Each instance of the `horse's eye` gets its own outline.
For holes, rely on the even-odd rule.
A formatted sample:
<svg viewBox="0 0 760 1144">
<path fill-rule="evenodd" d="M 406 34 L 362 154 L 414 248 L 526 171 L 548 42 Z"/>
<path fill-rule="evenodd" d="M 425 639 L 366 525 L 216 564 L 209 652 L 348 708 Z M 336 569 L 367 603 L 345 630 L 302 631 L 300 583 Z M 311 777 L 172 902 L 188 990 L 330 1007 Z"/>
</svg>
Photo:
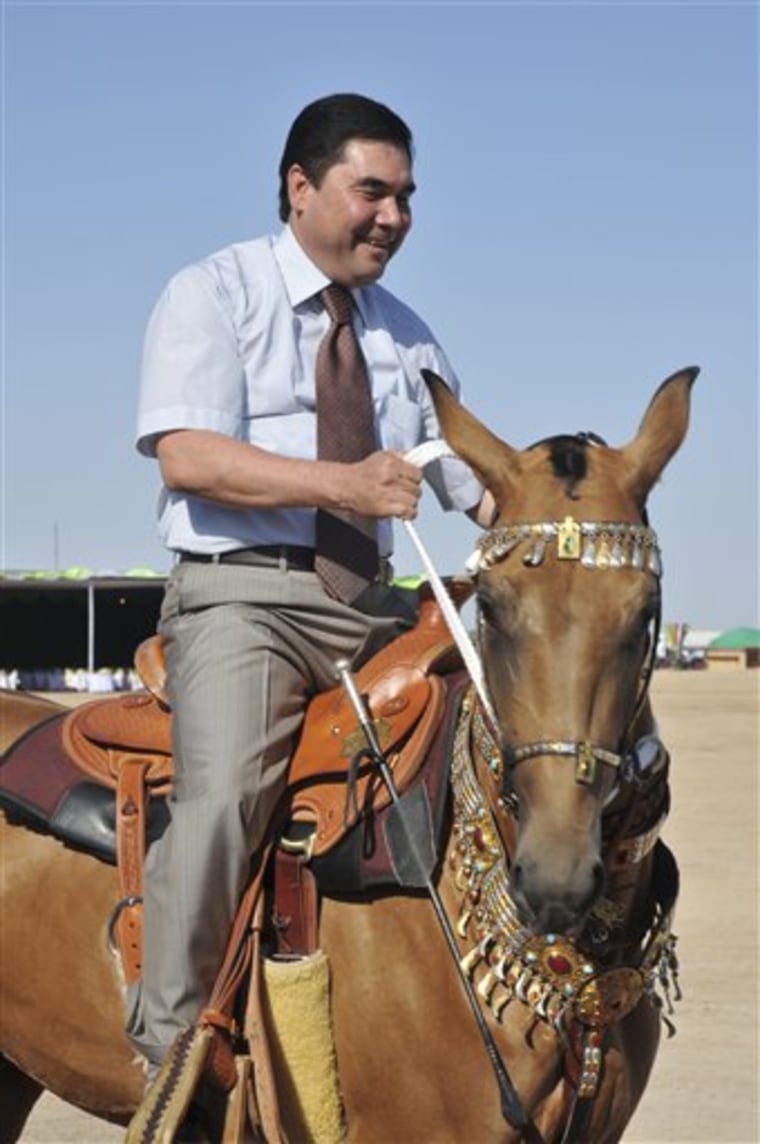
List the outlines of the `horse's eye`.
<svg viewBox="0 0 760 1144">
<path fill-rule="evenodd" d="M 655 601 L 651 601 L 642 608 L 631 622 L 625 640 L 626 645 L 633 650 L 638 649 L 649 637 L 651 627 L 657 616 L 657 605 Z"/>
<path fill-rule="evenodd" d="M 645 602 L 640 613 L 640 620 L 641 626 L 646 630 L 652 623 L 656 621 L 660 612 L 660 602 L 659 595 L 655 592 L 651 592 Z"/>
<path fill-rule="evenodd" d="M 477 592 L 477 603 L 479 620 L 485 624 L 492 625 L 496 623 L 496 608 L 492 593 L 486 587 L 480 586 Z"/>
<path fill-rule="evenodd" d="M 514 624 L 515 598 L 514 593 L 509 583 L 502 578 L 498 581 L 488 582 L 483 580 L 479 583 L 477 591 L 477 603 L 479 615 L 481 622 L 505 632 Z"/>
</svg>

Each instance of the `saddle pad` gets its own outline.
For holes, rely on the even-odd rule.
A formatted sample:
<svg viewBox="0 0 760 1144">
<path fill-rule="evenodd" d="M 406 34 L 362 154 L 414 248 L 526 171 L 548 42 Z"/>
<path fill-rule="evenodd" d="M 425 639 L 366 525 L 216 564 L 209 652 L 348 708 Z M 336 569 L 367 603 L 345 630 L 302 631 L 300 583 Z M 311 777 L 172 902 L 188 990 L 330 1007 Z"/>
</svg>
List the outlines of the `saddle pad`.
<svg viewBox="0 0 760 1144">
<path fill-rule="evenodd" d="M 62 744 L 62 729 L 68 715 L 64 713 L 32 728 L 12 746 L 0 764 L 0 805 L 12 820 L 53 836 L 62 842 L 111 864 L 116 864 L 116 810 L 114 792 L 97 782 L 87 780 L 69 758 Z M 150 799 L 147 821 L 147 837 L 150 842 L 160 836 L 169 820 L 164 798 Z"/>
<path fill-rule="evenodd" d="M 68 789 L 82 780 L 82 774 L 66 759 L 61 747 L 61 726 L 68 713 L 58 714 L 29 730 L 12 745 L 0 764 L 0 801 L 4 807 L 16 810 L 47 823 Z"/>
</svg>

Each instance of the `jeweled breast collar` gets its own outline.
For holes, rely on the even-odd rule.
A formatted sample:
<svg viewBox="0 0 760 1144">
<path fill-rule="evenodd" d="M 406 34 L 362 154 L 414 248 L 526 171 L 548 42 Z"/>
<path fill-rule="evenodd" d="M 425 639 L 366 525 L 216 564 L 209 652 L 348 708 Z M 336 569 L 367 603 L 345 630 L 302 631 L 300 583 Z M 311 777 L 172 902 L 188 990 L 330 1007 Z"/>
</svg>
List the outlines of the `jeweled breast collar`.
<svg viewBox="0 0 760 1144">
<path fill-rule="evenodd" d="M 549 1025 L 565 1044 L 578 1043 L 580 1059 L 579 1096 L 593 1097 L 600 1078 L 604 1029 L 630 1013 L 645 993 L 659 1009 L 665 1002 L 671 1012 L 670 993 L 679 998 L 675 938 L 671 931 L 672 909 L 657 902 L 651 926 L 642 943 L 636 965 L 603 969 L 570 938 L 559 935 L 534 935 L 522 925 L 509 891 L 508 861 L 495 821 L 475 773 L 470 745 L 476 704 L 472 690 L 465 698 L 456 733 L 452 759 L 453 841 L 449 859 L 456 885 L 462 896 L 456 928 L 460 939 L 474 943 L 461 960 L 463 970 L 472 978 L 478 973 L 477 992 L 498 1020 L 512 1000 L 528 1005 L 538 1019 Z M 648 830 L 634 856 L 640 862 L 656 842 L 658 830 Z"/>
</svg>

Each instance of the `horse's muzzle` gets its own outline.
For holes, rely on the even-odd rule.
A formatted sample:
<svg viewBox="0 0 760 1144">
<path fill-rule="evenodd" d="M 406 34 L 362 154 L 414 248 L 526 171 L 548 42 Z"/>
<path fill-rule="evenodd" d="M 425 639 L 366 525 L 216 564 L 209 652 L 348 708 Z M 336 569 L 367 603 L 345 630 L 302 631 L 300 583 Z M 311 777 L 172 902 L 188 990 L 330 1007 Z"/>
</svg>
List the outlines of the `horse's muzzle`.
<svg viewBox="0 0 760 1144">
<path fill-rule="evenodd" d="M 542 864 L 530 859 L 516 860 L 511 868 L 510 885 L 511 895 L 524 922 L 536 933 L 572 934 L 579 931 L 593 906 L 603 893 L 606 879 L 603 863 L 597 857 L 589 862 L 578 865 L 565 878 L 549 878 Z"/>
</svg>

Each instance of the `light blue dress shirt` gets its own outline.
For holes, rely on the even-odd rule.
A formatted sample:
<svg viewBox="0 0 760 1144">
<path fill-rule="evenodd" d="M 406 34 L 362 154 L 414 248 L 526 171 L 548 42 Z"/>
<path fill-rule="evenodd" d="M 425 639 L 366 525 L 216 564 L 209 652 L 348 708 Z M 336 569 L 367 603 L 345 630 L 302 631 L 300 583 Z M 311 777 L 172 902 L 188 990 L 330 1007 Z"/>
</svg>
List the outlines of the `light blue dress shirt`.
<svg viewBox="0 0 760 1144">
<path fill-rule="evenodd" d="M 179 272 L 168 284 L 150 317 L 144 349 L 137 446 L 144 455 L 155 456 L 156 439 L 165 432 L 180 429 L 209 429 L 288 457 L 316 459 L 315 363 L 319 344 L 330 323 L 317 294 L 329 281 L 307 256 L 287 226 L 279 235 L 232 245 Z M 378 284 L 352 291 L 356 304 L 355 327 L 368 367 L 379 447 L 404 453 L 420 442 L 441 437 L 436 416 L 419 369 L 434 369 L 458 393 L 458 380 L 427 326 L 406 306 Z M 314 508 L 238 509 L 163 488 L 159 501 L 159 535 L 168 549 L 212 553 L 256 545 L 289 544 L 314 547 Z M 427 467 L 425 475 L 444 509 L 468 510 L 478 503 L 482 490 L 469 469 L 457 460 L 442 460 Z M 382 556 L 392 553 L 392 522 L 380 521 L 379 548 Z"/>
</svg>

